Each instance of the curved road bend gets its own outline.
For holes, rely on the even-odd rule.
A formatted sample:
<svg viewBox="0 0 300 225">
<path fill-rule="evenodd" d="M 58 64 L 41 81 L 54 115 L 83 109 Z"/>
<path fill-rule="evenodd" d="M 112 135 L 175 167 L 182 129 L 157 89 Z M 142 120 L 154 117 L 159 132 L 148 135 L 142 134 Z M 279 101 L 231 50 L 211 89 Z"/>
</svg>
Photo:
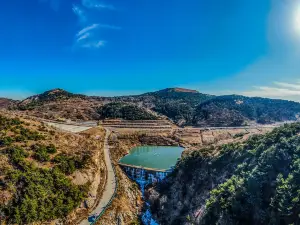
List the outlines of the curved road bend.
<svg viewBox="0 0 300 225">
<path fill-rule="evenodd" d="M 116 188 L 116 182 L 115 173 L 111 162 L 109 149 L 108 140 L 110 134 L 110 130 L 106 128 L 105 127 L 106 133 L 104 141 L 104 152 L 105 162 L 107 170 L 107 180 L 104 192 L 102 197 L 97 207 L 89 214 L 89 218 L 84 219 L 80 224 L 81 225 L 89 225 L 93 223 L 92 219 L 95 215 L 97 216 L 101 214 L 105 209 L 105 208 L 110 202 L 111 201 Z M 46 122 L 48 125 L 53 126 L 59 129 L 74 133 L 78 133 L 92 128 L 93 127 L 81 125 L 76 125 L 64 124 L 52 122 Z"/>
<path fill-rule="evenodd" d="M 110 134 L 110 132 L 108 129 L 104 129 L 106 130 L 106 134 L 104 142 L 104 153 L 105 161 L 107 169 L 107 180 L 104 192 L 102 197 L 97 207 L 89 214 L 89 218 L 84 219 L 80 224 L 81 225 L 89 225 L 93 223 L 92 218 L 92 217 L 100 215 L 105 209 L 108 205 L 112 199 L 113 196 L 116 188 L 116 180 L 115 175 L 111 161 L 110 156 L 108 141 L 108 138 Z"/>
</svg>

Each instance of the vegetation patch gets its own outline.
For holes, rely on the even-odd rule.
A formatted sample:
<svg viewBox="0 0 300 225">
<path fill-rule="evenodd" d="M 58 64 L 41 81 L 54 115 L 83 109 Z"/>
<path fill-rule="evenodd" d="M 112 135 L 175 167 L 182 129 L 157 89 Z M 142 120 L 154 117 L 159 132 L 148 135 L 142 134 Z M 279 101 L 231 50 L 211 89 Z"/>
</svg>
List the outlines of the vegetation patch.
<svg viewBox="0 0 300 225">
<path fill-rule="evenodd" d="M 9 171 L 6 178 L 7 182 L 7 187 L 13 189 L 11 190 L 14 194 L 14 197 L 8 206 L 4 206 L 2 209 L 9 218 L 8 221 L 11 223 L 22 224 L 26 224 L 39 221 L 49 221 L 58 218 L 62 218 L 66 216 L 80 204 L 87 196 L 88 186 L 74 186 L 69 179 L 57 169 L 44 169 L 38 168 L 29 163 L 22 161 L 19 165 L 23 170 L 13 170 Z"/>
<path fill-rule="evenodd" d="M 190 220 L 195 224 L 299 224 L 300 202 L 300 123 L 295 123 L 278 128 L 264 135 L 254 135 L 244 142 L 224 145 L 216 149 L 205 149 L 193 152 L 179 161 L 174 171 L 166 182 L 156 187 L 161 196 L 153 202 L 152 208 L 162 223 L 171 224 L 182 224 L 186 221 L 186 217 L 190 214 Z M 174 203 L 180 201 L 184 205 L 174 207 Z M 177 190 L 175 199 L 173 190 Z"/>
<path fill-rule="evenodd" d="M 73 173 L 78 169 L 83 169 L 88 162 L 88 161 L 90 157 L 89 155 L 84 155 L 82 158 L 78 156 L 71 156 L 73 157 L 63 154 L 58 154 L 53 160 L 53 162 L 57 164 L 56 167 L 56 168 L 62 172 L 67 175 L 69 175 Z"/>
<path fill-rule="evenodd" d="M 0 151 L 1 155 L 0 170 L 0 197 L 2 198 L 0 202 L 0 213 L 4 215 L 8 224 L 25 224 L 48 221 L 59 218 L 64 218 L 72 211 L 77 208 L 80 204 L 87 196 L 89 184 L 78 186 L 74 185 L 66 175 L 73 173 L 76 169 L 81 169 L 85 167 L 89 158 L 88 154 L 81 157 L 71 157 L 66 154 L 59 154 L 55 156 L 57 152 L 56 146 L 48 142 L 46 134 L 51 135 L 46 132 L 42 134 L 37 131 L 30 128 L 30 124 L 24 123 L 18 119 L 5 117 L 0 115 Z M 50 166 L 44 166 L 50 164 Z"/>
<path fill-rule="evenodd" d="M 112 102 L 114 103 L 109 103 L 99 108 L 98 109 L 97 111 L 102 119 L 106 119 L 108 118 L 112 119 L 119 118 L 127 120 L 153 120 L 157 119 L 157 117 L 145 109 L 139 107 L 135 105 L 119 102 Z"/>
</svg>

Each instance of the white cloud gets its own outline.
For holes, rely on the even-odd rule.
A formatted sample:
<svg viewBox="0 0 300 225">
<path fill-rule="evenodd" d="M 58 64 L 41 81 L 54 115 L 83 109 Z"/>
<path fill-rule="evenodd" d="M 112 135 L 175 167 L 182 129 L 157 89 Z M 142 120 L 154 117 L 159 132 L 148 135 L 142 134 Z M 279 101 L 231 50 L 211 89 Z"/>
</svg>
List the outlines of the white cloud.
<svg viewBox="0 0 300 225">
<path fill-rule="evenodd" d="M 93 9 L 91 8 L 98 9 L 108 9 L 113 10 L 116 8 L 112 5 L 108 5 L 103 3 L 101 3 L 96 0 L 82 0 L 82 5 L 86 7 L 86 8 Z"/>
<path fill-rule="evenodd" d="M 81 26 L 81 30 L 75 35 L 75 39 L 73 47 L 76 49 L 81 48 L 95 48 L 97 49 L 104 46 L 106 42 L 105 40 L 100 40 L 103 33 L 99 31 L 100 28 L 107 29 L 118 30 L 122 28 L 112 25 L 106 24 L 102 24 L 98 23 L 97 19 L 91 9 L 97 8 L 110 9 L 114 9 L 114 7 L 110 5 L 103 4 L 95 0 L 82 0 L 82 7 L 77 5 L 73 5 L 73 11 L 79 19 Z"/>
<path fill-rule="evenodd" d="M 101 40 L 97 40 L 99 41 L 95 41 L 87 42 L 81 45 L 81 47 L 86 48 L 95 48 L 97 49 L 101 47 L 105 46 L 106 42 L 107 41 Z"/>
<path fill-rule="evenodd" d="M 240 94 L 253 97 L 264 97 L 280 99 L 284 99 L 288 100 L 299 101 L 300 103 L 300 84 L 295 84 L 280 82 L 274 82 L 275 86 L 258 86 L 253 88 L 255 89 L 248 91 L 244 91 L 240 93 Z"/>
<path fill-rule="evenodd" d="M 92 30 L 100 26 L 98 25 L 100 24 L 93 24 L 91 25 L 86 27 L 81 30 L 77 33 L 77 36 L 80 36 L 87 32 Z"/>
<path fill-rule="evenodd" d="M 77 5 L 73 5 L 72 9 L 75 14 L 79 18 L 79 22 L 82 23 L 88 22 L 87 21 L 87 17 L 85 12 L 82 8 Z"/>
<path fill-rule="evenodd" d="M 104 46 L 106 42 L 102 40 L 99 41 L 99 35 L 97 29 L 101 28 L 108 29 L 113 29 L 117 30 L 122 28 L 119 27 L 105 24 L 93 24 L 85 27 L 76 34 L 76 41 L 75 45 L 78 47 L 89 48 L 99 48 Z"/>
<path fill-rule="evenodd" d="M 88 39 L 86 38 L 90 37 L 90 33 L 86 33 L 82 35 L 83 36 L 78 37 L 77 42 L 82 41 L 80 40 Z"/>
<path fill-rule="evenodd" d="M 300 82 L 296 82 L 299 84 L 293 84 L 281 82 L 274 82 L 274 84 L 275 84 L 282 87 L 296 89 L 296 90 L 300 90 Z"/>
<path fill-rule="evenodd" d="M 122 28 L 116 26 L 105 24 L 93 24 L 91 25 L 86 27 L 81 30 L 77 33 L 77 36 L 79 36 L 83 35 L 87 32 L 93 30 L 97 28 L 99 28 L 113 29 L 117 30 Z"/>
<path fill-rule="evenodd" d="M 118 30 L 122 29 L 120 27 L 106 24 L 99 24 L 99 27 L 109 29 Z"/>
</svg>

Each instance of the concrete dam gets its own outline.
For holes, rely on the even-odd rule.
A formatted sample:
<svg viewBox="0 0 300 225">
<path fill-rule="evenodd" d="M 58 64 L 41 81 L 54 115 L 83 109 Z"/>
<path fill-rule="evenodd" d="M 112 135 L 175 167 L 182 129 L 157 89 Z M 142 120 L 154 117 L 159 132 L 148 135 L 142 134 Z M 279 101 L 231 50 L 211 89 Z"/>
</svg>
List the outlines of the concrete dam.
<svg viewBox="0 0 300 225">
<path fill-rule="evenodd" d="M 128 164 L 119 163 L 119 165 L 127 175 L 128 177 L 136 182 L 140 185 L 142 192 L 143 193 L 146 186 L 150 184 L 154 184 L 159 182 L 166 178 L 168 174 L 172 173 L 172 168 L 166 170 L 147 168 L 139 166 L 127 165 Z"/>
</svg>

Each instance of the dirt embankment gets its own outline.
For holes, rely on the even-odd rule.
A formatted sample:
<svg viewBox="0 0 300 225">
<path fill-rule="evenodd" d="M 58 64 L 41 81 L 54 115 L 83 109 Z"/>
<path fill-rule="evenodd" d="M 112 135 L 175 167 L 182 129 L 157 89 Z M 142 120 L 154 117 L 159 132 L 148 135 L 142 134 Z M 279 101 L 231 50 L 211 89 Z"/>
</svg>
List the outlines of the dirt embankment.
<svg viewBox="0 0 300 225">
<path fill-rule="evenodd" d="M 106 168 L 104 160 L 103 147 L 103 142 L 105 134 L 105 130 L 101 128 L 95 128 L 76 134 L 69 132 L 65 132 L 46 125 L 42 123 L 37 122 L 32 125 L 37 126 L 39 130 L 49 132 L 53 134 L 47 141 L 51 141 L 59 149 L 57 154 L 61 153 L 73 156 L 89 154 L 90 160 L 84 169 L 80 170 L 77 170 L 72 174 L 69 177 L 75 185 L 80 185 L 89 184 L 88 198 L 74 211 L 61 221 L 61 220 L 52 221 L 53 225 L 59 222 L 70 225 L 76 224 L 83 218 L 88 216 L 88 212 L 94 208 L 100 200 L 106 183 Z M 45 166 L 51 166 L 50 164 Z"/>
<path fill-rule="evenodd" d="M 104 160 L 103 145 L 104 138 L 105 134 L 105 130 L 98 128 L 93 128 L 82 133 L 78 134 L 84 138 L 84 139 L 89 140 L 89 146 L 86 147 L 92 151 L 91 160 L 89 166 L 85 169 L 80 171 L 76 171 L 71 177 L 74 183 L 78 185 L 82 185 L 88 183 L 91 185 L 89 190 L 88 197 L 84 203 L 74 213 L 70 215 L 67 221 L 68 225 L 76 224 L 83 218 L 88 216 L 88 212 L 92 210 L 95 206 L 96 207 L 100 200 L 105 187 L 106 181 L 107 172 Z"/>
<path fill-rule="evenodd" d="M 60 222 L 64 224 L 71 225 L 76 224 L 83 218 L 88 216 L 88 212 L 92 210 L 96 206 L 100 200 L 106 183 L 106 176 L 107 172 L 104 160 L 103 147 L 103 142 L 105 134 L 105 130 L 100 128 L 93 128 L 89 130 L 82 132 L 78 134 L 74 134 L 69 132 L 65 132 L 57 130 L 52 127 L 42 125 L 41 129 L 52 130 L 54 134 L 52 139 L 52 143 L 54 143 L 58 148 L 60 153 L 76 156 L 74 155 L 79 155 L 90 154 L 90 160 L 85 168 L 81 170 L 77 170 L 72 174 L 69 177 L 75 185 L 80 185 L 89 184 L 89 188 L 88 197 L 80 206 Z M 57 224 L 58 220 L 52 222 L 52 224 Z"/>
</svg>

